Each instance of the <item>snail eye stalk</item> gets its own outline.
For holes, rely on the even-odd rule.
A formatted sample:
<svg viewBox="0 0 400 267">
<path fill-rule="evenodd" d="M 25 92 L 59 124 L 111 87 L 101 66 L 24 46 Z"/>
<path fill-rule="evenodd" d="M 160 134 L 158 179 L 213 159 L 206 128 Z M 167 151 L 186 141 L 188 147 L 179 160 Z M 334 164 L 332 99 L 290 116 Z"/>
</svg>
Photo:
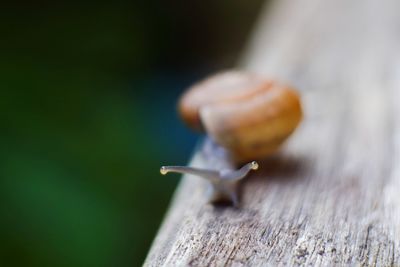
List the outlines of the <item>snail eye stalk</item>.
<svg viewBox="0 0 400 267">
<path fill-rule="evenodd" d="M 231 170 L 219 171 L 204 169 L 182 166 L 162 166 L 160 169 L 160 174 L 165 175 L 168 173 L 176 173 L 187 174 L 197 176 L 207 180 L 210 184 L 212 191 L 213 197 L 212 197 L 214 201 L 218 201 L 222 199 L 227 199 L 231 201 L 235 205 L 233 206 L 238 206 L 238 199 L 236 187 L 238 182 L 245 177 L 252 170 L 257 170 L 259 166 L 257 162 L 254 161 L 244 165 L 241 169 L 235 170 Z"/>
</svg>

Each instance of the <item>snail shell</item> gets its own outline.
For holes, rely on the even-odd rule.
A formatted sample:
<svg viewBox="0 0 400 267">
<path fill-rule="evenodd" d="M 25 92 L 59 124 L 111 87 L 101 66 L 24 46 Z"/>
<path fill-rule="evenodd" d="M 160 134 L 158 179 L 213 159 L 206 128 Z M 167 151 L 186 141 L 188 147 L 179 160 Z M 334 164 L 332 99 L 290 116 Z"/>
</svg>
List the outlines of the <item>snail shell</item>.
<svg viewBox="0 0 400 267">
<path fill-rule="evenodd" d="M 188 126 L 196 130 L 205 131 L 216 143 L 229 150 L 236 163 L 265 157 L 275 152 L 297 127 L 302 118 L 302 109 L 298 93 L 290 87 L 271 80 L 267 80 L 259 76 L 242 72 L 235 72 L 231 71 L 215 75 L 191 87 L 181 98 L 179 104 L 179 113 Z"/>
</svg>

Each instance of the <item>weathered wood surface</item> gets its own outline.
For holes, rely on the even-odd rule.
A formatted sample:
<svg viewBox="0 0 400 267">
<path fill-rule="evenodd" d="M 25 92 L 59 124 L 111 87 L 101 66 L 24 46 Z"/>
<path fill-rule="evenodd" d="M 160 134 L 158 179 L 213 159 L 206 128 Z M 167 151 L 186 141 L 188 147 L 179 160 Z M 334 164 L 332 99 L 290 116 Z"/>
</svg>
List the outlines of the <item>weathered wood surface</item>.
<svg viewBox="0 0 400 267">
<path fill-rule="evenodd" d="M 226 207 L 214 207 L 207 203 L 204 181 L 192 177 L 185 177 L 177 191 L 174 200 L 146 261 L 145 266 L 260 266 L 305 265 L 328 266 L 336 265 L 363 266 L 400 266 L 400 0 L 340 0 L 330 1 L 308 0 L 278 0 L 263 14 L 241 65 L 245 68 L 290 82 L 301 89 L 306 117 L 300 128 L 279 154 L 263 162 L 261 169 L 242 183 L 241 207 L 237 209 Z M 200 152 L 196 152 L 191 165 L 210 167 Z"/>
</svg>

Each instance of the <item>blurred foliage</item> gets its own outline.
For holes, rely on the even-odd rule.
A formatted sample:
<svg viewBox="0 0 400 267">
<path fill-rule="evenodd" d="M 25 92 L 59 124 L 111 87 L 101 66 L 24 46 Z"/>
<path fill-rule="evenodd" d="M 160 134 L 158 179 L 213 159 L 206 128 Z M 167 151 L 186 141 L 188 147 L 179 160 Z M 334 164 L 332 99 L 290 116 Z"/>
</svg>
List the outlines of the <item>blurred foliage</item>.
<svg viewBox="0 0 400 267">
<path fill-rule="evenodd" d="M 175 102 L 183 88 L 206 73 L 233 64 L 261 1 L 253 1 L 252 5 L 245 1 L 194 1 L 190 4 L 176 1 L 161 1 L 124 3 L 119 1 L 106 4 L 36 3 L 26 2 L 5 6 L 1 11 L 0 31 L 2 36 L 0 70 L 0 146 L 0 266 L 130 266 L 142 263 L 167 206 L 179 176 L 160 177 L 158 171 L 161 164 L 186 164 L 196 137 L 182 126 L 175 114 Z"/>
</svg>

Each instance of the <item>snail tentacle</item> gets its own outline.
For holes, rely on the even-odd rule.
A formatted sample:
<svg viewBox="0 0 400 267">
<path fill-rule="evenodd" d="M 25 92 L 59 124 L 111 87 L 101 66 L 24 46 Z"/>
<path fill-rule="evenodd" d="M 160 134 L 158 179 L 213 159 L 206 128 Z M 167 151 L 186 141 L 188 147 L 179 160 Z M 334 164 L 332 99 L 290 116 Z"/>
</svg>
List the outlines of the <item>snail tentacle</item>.
<svg viewBox="0 0 400 267">
<path fill-rule="evenodd" d="M 218 180 L 220 174 L 216 171 L 209 170 L 197 168 L 182 166 L 163 166 L 160 168 L 160 172 L 163 176 L 164 175 L 171 172 L 174 173 L 188 174 L 198 176 L 210 181 L 214 181 Z"/>
<path fill-rule="evenodd" d="M 228 199 L 232 202 L 234 206 L 238 206 L 238 196 L 236 190 L 236 186 L 238 181 L 245 177 L 250 171 L 258 169 L 258 164 L 254 161 L 245 165 L 237 170 L 227 170 L 218 172 L 218 171 L 197 168 L 182 166 L 164 166 L 160 168 L 160 172 L 164 175 L 170 172 L 186 174 L 189 174 L 201 177 L 207 180 L 210 184 L 212 188 L 212 192 L 214 200 Z"/>
</svg>

